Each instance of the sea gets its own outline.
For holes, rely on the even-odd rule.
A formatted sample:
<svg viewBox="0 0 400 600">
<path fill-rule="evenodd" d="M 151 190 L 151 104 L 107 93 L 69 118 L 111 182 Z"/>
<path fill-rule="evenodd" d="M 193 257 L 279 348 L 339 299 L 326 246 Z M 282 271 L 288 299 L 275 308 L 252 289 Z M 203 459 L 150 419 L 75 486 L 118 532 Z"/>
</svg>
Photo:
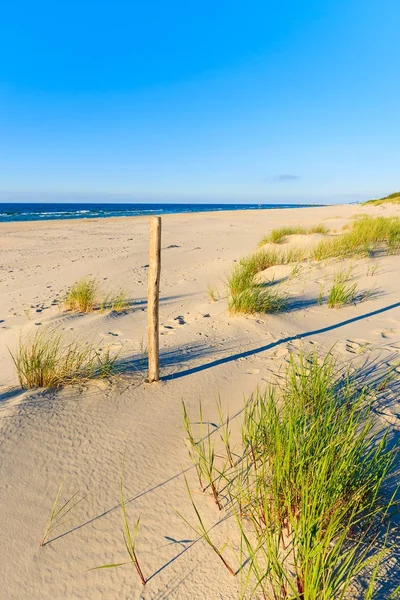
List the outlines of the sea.
<svg viewBox="0 0 400 600">
<path fill-rule="evenodd" d="M 2 203 L 0 205 L 0 222 L 44 221 L 55 220 L 88 219 L 114 217 L 121 217 L 191 213 L 226 211 L 238 211 L 259 209 L 263 210 L 310 207 L 322 205 L 310 204 L 218 204 L 204 203 L 200 204 L 188 203 L 71 203 Z"/>
</svg>

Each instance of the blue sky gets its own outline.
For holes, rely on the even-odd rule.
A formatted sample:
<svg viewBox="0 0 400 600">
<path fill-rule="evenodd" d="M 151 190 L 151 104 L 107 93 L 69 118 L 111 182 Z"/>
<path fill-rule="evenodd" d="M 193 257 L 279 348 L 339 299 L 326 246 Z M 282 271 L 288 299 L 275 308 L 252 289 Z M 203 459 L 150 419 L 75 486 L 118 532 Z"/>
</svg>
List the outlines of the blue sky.
<svg viewBox="0 0 400 600">
<path fill-rule="evenodd" d="M 399 0 L 268 0 L 183 2 L 179 1 L 30 1 L 18 0 L 2 4 L 0 23 L 0 196 L 1 200 L 73 199 L 77 193 L 96 200 L 100 194 L 142 201 L 280 201 L 343 202 L 379 196 L 399 189 L 400 157 L 400 43 L 400 4 Z"/>
</svg>

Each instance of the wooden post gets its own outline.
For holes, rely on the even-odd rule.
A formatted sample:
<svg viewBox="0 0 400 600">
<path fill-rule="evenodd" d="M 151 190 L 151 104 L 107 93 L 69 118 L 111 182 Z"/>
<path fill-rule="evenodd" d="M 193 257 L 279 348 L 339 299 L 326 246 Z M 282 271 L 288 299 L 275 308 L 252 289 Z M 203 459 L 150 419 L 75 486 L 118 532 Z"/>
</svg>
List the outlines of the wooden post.
<svg viewBox="0 0 400 600">
<path fill-rule="evenodd" d="M 159 294 L 161 266 L 161 217 L 150 217 L 149 260 L 148 283 L 148 377 L 147 381 L 151 383 L 159 380 Z"/>
</svg>

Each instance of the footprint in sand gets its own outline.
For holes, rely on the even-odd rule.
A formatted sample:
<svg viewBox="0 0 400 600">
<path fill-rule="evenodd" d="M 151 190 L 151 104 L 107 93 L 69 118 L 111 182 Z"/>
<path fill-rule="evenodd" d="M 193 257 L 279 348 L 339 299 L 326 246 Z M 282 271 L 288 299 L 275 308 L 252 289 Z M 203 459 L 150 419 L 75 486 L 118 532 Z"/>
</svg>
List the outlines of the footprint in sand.
<svg viewBox="0 0 400 600">
<path fill-rule="evenodd" d="M 400 329 L 391 328 L 389 329 L 385 329 L 378 332 L 378 335 L 385 339 L 389 339 L 392 337 L 400 334 Z"/>
<path fill-rule="evenodd" d="M 260 373 L 260 369 L 255 368 L 251 368 L 246 371 L 247 374 L 256 374 Z"/>
<path fill-rule="evenodd" d="M 286 357 L 289 351 L 287 348 L 280 348 L 273 353 L 274 357 L 278 359 L 285 357 Z"/>
<path fill-rule="evenodd" d="M 175 335 L 175 331 L 173 326 L 167 325 L 161 325 L 161 328 L 160 335 Z"/>
<path fill-rule="evenodd" d="M 120 330 L 116 330 L 112 331 L 110 330 L 108 331 L 104 331 L 102 332 L 102 336 L 106 337 L 107 336 L 118 337 L 123 334 Z"/>
<path fill-rule="evenodd" d="M 181 325 L 183 325 L 187 322 L 184 319 L 184 317 L 180 315 L 179 315 L 174 318 L 174 321 L 179 321 L 177 322 Z"/>
</svg>

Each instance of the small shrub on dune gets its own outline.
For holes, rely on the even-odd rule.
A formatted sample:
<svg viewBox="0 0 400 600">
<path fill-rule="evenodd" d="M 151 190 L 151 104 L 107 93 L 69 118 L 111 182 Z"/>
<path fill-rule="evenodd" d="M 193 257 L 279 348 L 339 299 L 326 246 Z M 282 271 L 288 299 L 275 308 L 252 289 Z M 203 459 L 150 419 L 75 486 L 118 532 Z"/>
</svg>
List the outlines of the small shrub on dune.
<svg viewBox="0 0 400 600">
<path fill-rule="evenodd" d="M 85 342 L 78 338 L 71 339 L 62 332 L 48 329 L 39 329 L 32 335 L 20 339 L 19 344 L 15 352 L 9 351 L 16 369 L 19 382 L 23 389 L 44 388 L 56 388 L 96 378 L 107 378 L 116 371 L 116 364 L 118 353 L 112 354 L 109 348 L 99 350 L 91 343 Z"/>
</svg>

